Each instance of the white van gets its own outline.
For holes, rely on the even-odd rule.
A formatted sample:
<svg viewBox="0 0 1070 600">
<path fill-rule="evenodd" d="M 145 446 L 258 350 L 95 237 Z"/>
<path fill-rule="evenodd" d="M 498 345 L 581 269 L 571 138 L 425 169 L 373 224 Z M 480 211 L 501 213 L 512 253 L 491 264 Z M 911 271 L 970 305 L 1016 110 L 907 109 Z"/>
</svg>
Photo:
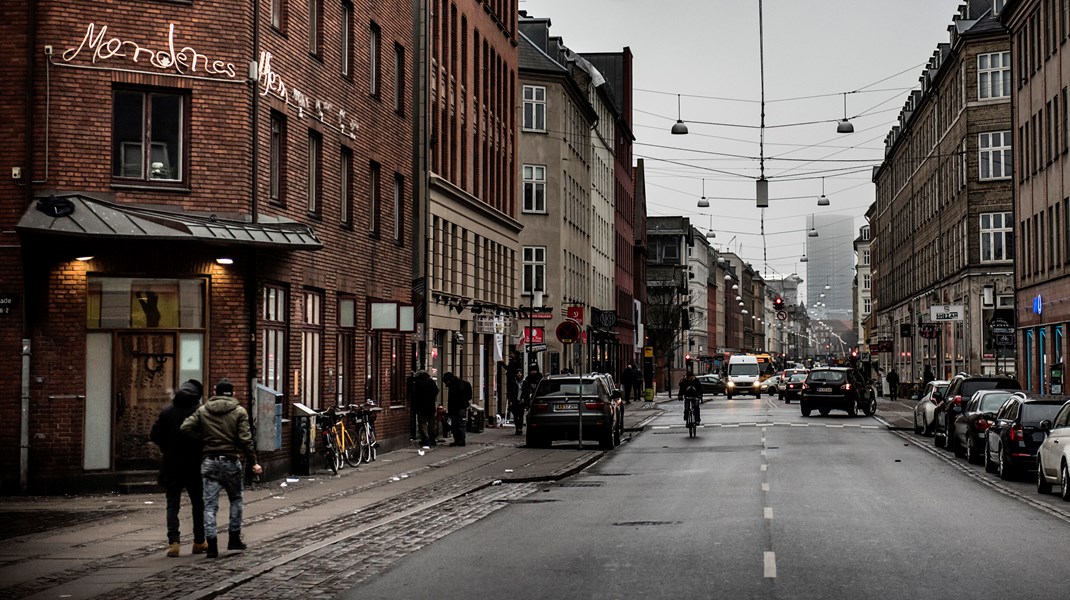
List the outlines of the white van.
<svg viewBox="0 0 1070 600">
<path fill-rule="evenodd" d="M 757 356 L 743 355 L 734 355 L 729 358 L 726 385 L 726 393 L 728 400 L 737 394 L 753 394 L 757 399 L 761 396 L 759 363 Z"/>
</svg>

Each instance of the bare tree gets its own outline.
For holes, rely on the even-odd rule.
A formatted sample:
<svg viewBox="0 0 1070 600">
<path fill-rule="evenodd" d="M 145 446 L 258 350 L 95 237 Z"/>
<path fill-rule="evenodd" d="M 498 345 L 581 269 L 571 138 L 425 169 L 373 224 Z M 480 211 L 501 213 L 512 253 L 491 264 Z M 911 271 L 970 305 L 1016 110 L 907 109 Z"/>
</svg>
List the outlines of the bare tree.
<svg viewBox="0 0 1070 600">
<path fill-rule="evenodd" d="M 649 345 L 653 348 L 657 380 L 666 382 L 666 386 L 672 385 L 667 370 L 671 370 L 676 353 L 685 345 L 683 331 L 689 328 L 688 319 L 688 308 L 689 304 L 686 274 L 686 268 L 679 266 L 651 266 L 648 270 L 646 325 Z"/>
</svg>

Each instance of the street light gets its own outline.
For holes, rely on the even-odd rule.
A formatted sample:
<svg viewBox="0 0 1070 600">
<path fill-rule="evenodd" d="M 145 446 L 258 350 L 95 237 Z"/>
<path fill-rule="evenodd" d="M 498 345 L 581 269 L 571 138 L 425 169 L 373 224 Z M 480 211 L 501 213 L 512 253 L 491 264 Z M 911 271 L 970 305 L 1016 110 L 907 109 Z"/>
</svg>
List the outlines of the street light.
<svg viewBox="0 0 1070 600">
<path fill-rule="evenodd" d="M 854 133 L 854 127 L 852 123 L 850 123 L 847 117 L 846 100 L 847 91 L 843 95 L 844 114 L 844 118 L 838 122 L 837 129 L 837 133 L 846 134 Z"/>
<path fill-rule="evenodd" d="M 672 126 L 671 130 L 671 134 L 678 135 L 684 135 L 688 133 L 687 125 L 681 120 L 680 94 L 678 94 L 678 119 L 676 123 Z"/>
<path fill-rule="evenodd" d="M 704 188 L 705 180 L 703 177 L 702 182 L 702 195 L 699 200 L 697 204 L 698 208 L 706 208 L 710 207 L 710 204 L 707 198 L 706 199 Z M 711 216 L 711 230 L 712 228 L 712 214 Z M 676 133 L 674 125 L 673 129 L 674 129 L 673 133 Z"/>
</svg>

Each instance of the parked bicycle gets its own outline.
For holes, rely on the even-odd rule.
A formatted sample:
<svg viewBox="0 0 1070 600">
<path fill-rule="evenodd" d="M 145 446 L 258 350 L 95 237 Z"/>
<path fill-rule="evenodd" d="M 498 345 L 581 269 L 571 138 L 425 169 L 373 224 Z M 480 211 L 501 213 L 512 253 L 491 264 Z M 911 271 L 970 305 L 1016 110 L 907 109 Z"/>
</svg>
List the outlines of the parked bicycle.
<svg viewBox="0 0 1070 600">
<path fill-rule="evenodd" d="M 361 455 L 356 436 L 359 430 L 354 411 L 341 409 L 335 405 L 325 411 L 317 413 L 322 434 L 323 449 L 328 469 L 335 473 L 346 464 L 354 468 L 360 465 Z M 353 425 L 352 430 L 347 424 Z"/>
<path fill-rule="evenodd" d="M 322 448 L 327 468 L 336 475 L 342 464 L 342 454 L 340 449 L 336 442 L 336 437 L 334 431 L 334 423 L 338 418 L 332 411 L 324 411 L 317 414 L 317 424 L 320 430 L 320 436 Z"/>
<path fill-rule="evenodd" d="M 378 447 L 374 427 L 374 423 L 378 414 L 382 409 L 376 405 L 374 401 L 369 399 L 363 405 L 350 405 L 351 413 L 355 415 L 356 426 L 355 431 L 358 449 L 358 462 L 370 463 L 376 459 Z"/>
</svg>

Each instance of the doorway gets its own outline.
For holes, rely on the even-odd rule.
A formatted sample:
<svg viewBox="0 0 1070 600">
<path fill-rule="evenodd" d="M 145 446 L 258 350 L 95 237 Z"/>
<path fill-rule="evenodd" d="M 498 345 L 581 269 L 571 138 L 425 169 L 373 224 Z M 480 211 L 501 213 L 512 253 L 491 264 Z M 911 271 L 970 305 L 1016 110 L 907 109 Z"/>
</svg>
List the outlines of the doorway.
<svg viewBox="0 0 1070 600">
<path fill-rule="evenodd" d="M 148 440 L 152 426 L 163 408 L 170 403 L 173 390 L 177 388 L 176 341 L 174 332 L 132 333 L 122 332 L 116 334 L 114 369 L 115 468 L 119 470 L 155 468 L 158 464 L 160 450 Z"/>
</svg>

